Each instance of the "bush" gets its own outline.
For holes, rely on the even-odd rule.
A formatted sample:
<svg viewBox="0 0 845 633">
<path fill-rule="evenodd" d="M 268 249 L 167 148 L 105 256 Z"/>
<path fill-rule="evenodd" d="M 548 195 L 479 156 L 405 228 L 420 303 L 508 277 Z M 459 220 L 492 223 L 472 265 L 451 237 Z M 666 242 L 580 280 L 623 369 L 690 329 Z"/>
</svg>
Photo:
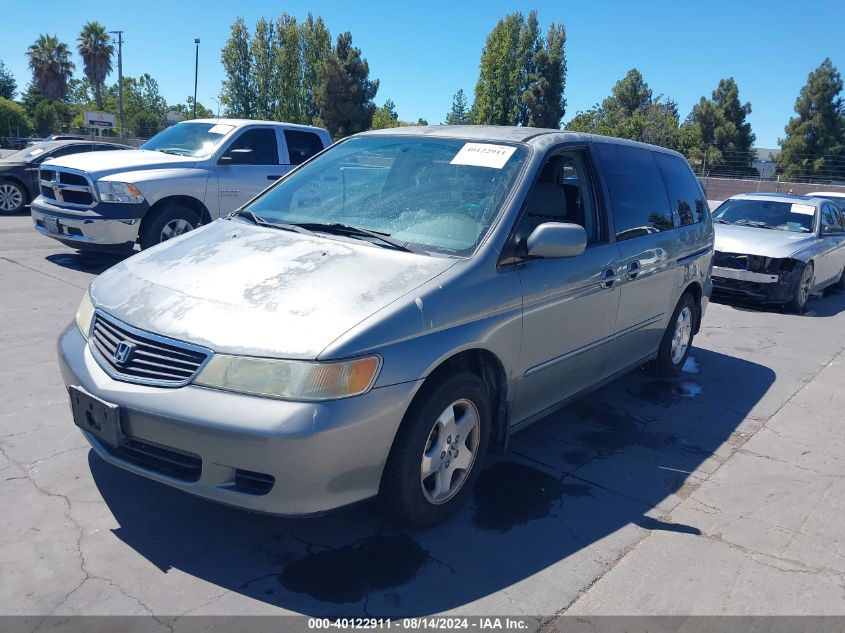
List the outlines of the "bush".
<svg viewBox="0 0 845 633">
<path fill-rule="evenodd" d="M 47 101 L 41 101 L 35 107 L 33 115 L 33 122 L 37 132 L 40 136 L 44 137 L 59 131 L 59 116 L 56 107 L 51 103 Z"/>
<path fill-rule="evenodd" d="M 22 106 L 10 100 L 4 98 L 0 98 L 0 137 L 26 137 L 32 134 L 33 125 Z"/>
</svg>

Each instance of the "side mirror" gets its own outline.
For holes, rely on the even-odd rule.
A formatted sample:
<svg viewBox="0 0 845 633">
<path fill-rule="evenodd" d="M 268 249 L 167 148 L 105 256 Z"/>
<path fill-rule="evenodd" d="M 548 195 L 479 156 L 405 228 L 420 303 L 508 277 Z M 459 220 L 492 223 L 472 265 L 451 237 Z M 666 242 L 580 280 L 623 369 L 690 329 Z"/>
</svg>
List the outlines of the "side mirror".
<svg viewBox="0 0 845 633">
<path fill-rule="evenodd" d="M 526 240 L 526 255 L 530 258 L 555 259 L 575 257 L 583 253 L 586 247 L 587 237 L 584 227 L 570 223 L 549 222 L 538 225 L 531 233 Z"/>
<path fill-rule="evenodd" d="M 822 235 L 842 235 L 845 231 L 842 227 L 831 225 L 823 225 L 822 230 Z"/>
<path fill-rule="evenodd" d="M 220 157 L 218 161 L 219 164 L 252 164 L 254 161 L 253 154 L 253 150 L 248 148 L 230 149 L 225 155 Z"/>
</svg>

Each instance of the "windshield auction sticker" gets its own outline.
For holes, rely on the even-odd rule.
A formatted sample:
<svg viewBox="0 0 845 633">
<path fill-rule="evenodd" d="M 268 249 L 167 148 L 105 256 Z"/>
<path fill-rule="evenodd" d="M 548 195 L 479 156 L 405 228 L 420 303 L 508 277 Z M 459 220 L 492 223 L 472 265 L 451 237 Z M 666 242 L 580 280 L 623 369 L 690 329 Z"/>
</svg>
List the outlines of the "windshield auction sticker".
<svg viewBox="0 0 845 633">
<path fill-rule="evenodd" d="M 503 168 L 506 163 L 516 150 L 516 147 L 501 145 L 478 143 L 466 143 L 459 151 L 451 161 L 452 165 L 466 165 L 484 167 L 499 169 Z"/>
<path fill-rule="evenodd" d="M 815 208 L 813 205 L 797 204 L 792 204 L 791 207 L 790 212 L 793 213 L 805 215 L 815 215 Z"/>
</svg>

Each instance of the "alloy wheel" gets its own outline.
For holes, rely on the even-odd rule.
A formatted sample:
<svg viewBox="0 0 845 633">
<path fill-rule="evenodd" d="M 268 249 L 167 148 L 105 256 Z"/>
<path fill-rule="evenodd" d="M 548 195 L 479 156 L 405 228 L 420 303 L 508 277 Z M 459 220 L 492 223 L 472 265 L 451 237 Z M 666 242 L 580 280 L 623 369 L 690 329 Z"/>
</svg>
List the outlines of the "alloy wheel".
<svg viewBox="0 0 845 633">
<path fill-rule="evenodd" d="M 681 311 L 677 317 L 671 347 L 671 356 L 673 364 L 677 365 L 681 363 L 689 347 L 692 336 L 692 310 L 686 305 Z"/>
<path fill-rule="evenodd" d="M 803 307 L 806 303 L 809 297 L 813 273 L 813 267 L 810 265 L 805 265 L 798 287 L 797 292 L 798 293 L 797 302 L 799 307 Z"/>
<path fill-rule="evenodd" d="M 166 223 L 162 229 L 160 237 L 160 241 L 163 242 L 177 236 L 189 231 L 194 228 L 191 223 L 186 220 L 180 218 L 176 218 Z"/>
<path fill-rule="evenodd" d="M 0 185 L 0 211 L 8 212 L 17 210 L 23 204 L 23 192 L 15 185 L 7 183 Z"/>
<path fill-rule="evenodd" d="M 420 469 L 420 480 L 424 496 L 431 504 L 442 504 L 454 497 L 462 487 L 474 464 L 479 445 L 479 433 L 480 415 L 474 403 L 467 399 L 459 399 L 449 405 L 438 417 L 430 431 L 422 457 Z"/>
</svg>

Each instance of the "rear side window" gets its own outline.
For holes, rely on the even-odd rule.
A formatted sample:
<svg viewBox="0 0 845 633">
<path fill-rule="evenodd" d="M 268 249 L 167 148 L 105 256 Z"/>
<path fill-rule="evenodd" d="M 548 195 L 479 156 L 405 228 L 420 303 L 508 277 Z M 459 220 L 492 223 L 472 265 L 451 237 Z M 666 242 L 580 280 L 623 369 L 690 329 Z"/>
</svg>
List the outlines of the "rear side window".
<svg viewBox="0 0 845 633">
<path fill-rule="evenodd" d="M 279 165 L 277 140 L 275 129 L 269 128 L 253 128 L 242 133 L 232 144 L 227 151 L 234 149 L 251 149 L 252 151 L 250 163 L 257 165 Z"/>
<path fill-rule="evenodd" d="M 288 149 L 290 164 L 296 165 L 300 164 L 309 158 L 323 150 L 323 144 L 319 136 L 313 133 L 299 130 L 284 130 L 285 139 Z"/>
<path fill-rule="evenodd" d="M 706 200 L 699 184 L 685 161 L 676 156 L 655 152 L 654 156 L 667 187 L 675 226 L 686 226 L 702 222 L 706 216 L 707 206 Z"/>
<path fill-rule="evenodd" d="M 596 143 L 594 146 L 598 154 L 610 195 L 617 241 L 648 235 L 674 228 L 665 186 L 652 152 L 641 148 L 609 143 Z"/>
</svg>

